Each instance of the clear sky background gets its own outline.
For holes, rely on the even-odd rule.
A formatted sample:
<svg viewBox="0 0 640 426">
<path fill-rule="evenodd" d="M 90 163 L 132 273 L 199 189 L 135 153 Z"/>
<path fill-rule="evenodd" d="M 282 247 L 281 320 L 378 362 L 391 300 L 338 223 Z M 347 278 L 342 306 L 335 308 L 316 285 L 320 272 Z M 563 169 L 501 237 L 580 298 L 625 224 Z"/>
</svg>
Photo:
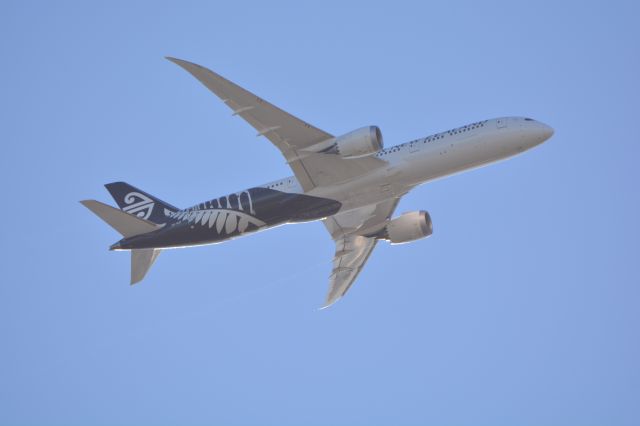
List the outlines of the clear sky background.
<svg viewBox="0 0 640 426">
<path fill-rule="evenodd" d="M 385 6 L 370 3 L 292 2 L 50 2 L 4 1 L 0 4 L 0 181 L 2 185 L 0 319 L 0 425 L 390 425 L 640 425 L 639 131 L 640 9 L 636 2 L 390 2 Z M 282 227 L 224 244 L 163 253 L 142 284 L 129 287 L 129 254 L 106 251 L 119 235 L 77 202 L 88 197 L 113 203 L 103 184 L 122 179 L 181 207 L 290 174 L 279 152 L 183 70 L 162 58 L 167 54 L 203 64 L 330 133 L 340 134 L 368 124 L 380 125 L 388 146 L 482 119 L 506 115 L 531 116 L 556 128 L 554 138 L 520 157 L 419 187 L 403 199 L 397 212 L 425 209 L 431 213 L 435 230 L 432 238 L 394 247 L 381 242 L 349 294 L 330 309 L 321 311 L 335 246 L 321 223 Z"/>
</svg>

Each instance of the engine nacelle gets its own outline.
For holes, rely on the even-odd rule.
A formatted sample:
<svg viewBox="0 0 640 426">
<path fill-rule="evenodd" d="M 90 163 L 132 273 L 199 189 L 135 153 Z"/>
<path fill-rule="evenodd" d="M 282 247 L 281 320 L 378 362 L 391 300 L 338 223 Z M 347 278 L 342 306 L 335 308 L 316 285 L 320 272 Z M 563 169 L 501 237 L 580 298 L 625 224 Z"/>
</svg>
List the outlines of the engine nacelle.
<svg viewBox="0 0 640 426">
<path fill-rule="evenodd" d="M 362 156 L 374 153 L 383 148 L 383 138 L 380 129 L 376 126 L 368 126 L 353 131 L 337 138 L 333 147 L 336 153 L 344 157 L 355 157 Z"/>
<path fill-rule="evenodd" d="M 432 222 L 429 213 L 425 211 L 415 211 L 406 213 L 398 217 L 391 220 L 384 230 L 382 238 L 388 240 L 392 244 L 400 244 L 413 241 L 430 236 L 433 231 Z"/>
</svg>

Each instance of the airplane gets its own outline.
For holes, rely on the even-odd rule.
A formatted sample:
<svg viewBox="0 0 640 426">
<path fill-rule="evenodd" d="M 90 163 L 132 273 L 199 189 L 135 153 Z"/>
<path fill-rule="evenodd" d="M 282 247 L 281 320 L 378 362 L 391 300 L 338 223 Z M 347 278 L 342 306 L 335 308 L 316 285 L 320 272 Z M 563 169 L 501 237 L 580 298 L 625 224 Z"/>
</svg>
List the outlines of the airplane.
<svg viewBox="0 0 640 426">
<path fill-rule="evenodd" d="M 80 202 L 121 234 L 123 239 L 110 246 L 110 250 L 131 250 L 131 285 L 142 280 L 162 250 L 166 249 L 218 243 L 284 224 L 317 221 L 322 221 L 335 243 L 335 254 L 324 308 L 330 306 L 347 293 L 378 242 L 383 239 L 393 244 L 407 243 L 432 235 L 433 229 L 430 213 L 421 209 L 392 217 L 401 197 L 417 186 L 456 173 L 480 167 L 517 155 L 546 141 L 555 131 L 547 125 L 527 117 L 503 117 L 479 121 L 384 149 L 382 133 L 377 126 L 367 126 L 337 137 L 303 121 L 206 68 L 188 61 L 166 57 L 192 75 L 217 96 L 232 110 L 232 115 L 241 117 L 279 149 L 295 175 L 206 201 L 185 209 L 178 208 L 124 182 L 115 182 L 104 185 L 118 204 L 118 209 L 94 200 L 85 200 Z"/>
</svg>

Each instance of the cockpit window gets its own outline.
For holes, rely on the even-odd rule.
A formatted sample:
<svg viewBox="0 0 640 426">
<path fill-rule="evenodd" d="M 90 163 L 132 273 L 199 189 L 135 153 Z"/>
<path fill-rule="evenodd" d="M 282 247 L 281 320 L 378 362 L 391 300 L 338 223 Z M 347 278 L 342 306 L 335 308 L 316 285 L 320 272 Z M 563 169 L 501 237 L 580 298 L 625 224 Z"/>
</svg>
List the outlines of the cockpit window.
<svg viewBox="0 0 640 426">
<path fill-rule="evenodd" d="M 529 118 L 524 118 L 525 121 L 535 121 L 533 119 Z"/>
</svg>

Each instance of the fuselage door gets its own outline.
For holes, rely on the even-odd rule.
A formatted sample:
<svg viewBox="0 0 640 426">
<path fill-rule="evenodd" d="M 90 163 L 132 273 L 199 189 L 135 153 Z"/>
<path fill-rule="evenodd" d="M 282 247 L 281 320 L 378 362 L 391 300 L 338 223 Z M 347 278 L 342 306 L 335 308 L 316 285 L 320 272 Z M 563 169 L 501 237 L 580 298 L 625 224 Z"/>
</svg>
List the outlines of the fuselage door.
<svg viewBox="0 0 640 426">
<path fill-rule="evenodd" d="M 500 118 L 496 120 L 497 128 L 503 128 L 507 127 L 507 119 L 503 118 Z"/>
</svg>

